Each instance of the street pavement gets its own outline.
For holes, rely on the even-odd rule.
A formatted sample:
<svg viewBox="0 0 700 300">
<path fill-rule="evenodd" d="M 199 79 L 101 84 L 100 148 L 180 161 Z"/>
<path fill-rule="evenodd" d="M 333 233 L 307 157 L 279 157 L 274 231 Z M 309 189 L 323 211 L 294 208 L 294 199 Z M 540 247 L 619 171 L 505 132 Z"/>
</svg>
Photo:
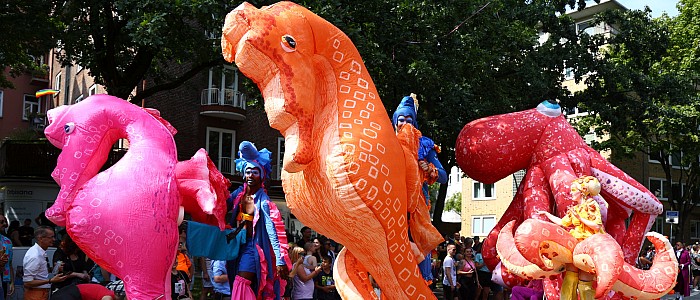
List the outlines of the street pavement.
<svg viewBox="0 0 700 300">
<path fill-rule="evenodd" d="M 693 291 L 691 288 L 691 292 L 689 297 L 685 297 L 684 300 L 700 300 L 700 291 Z M 437 298 L 438 299 L 442 300 L 443 298 L 442 288 L 440 287 L 436 287 L 438 288 L 433 289 L 434 293 Z M 661 298 L 663 300 L 674 300 L 676 299 L 676 295 L 670 294 L 672 295 L 667 295 Z M 492 299 L 493 297 L 489 298 Z"/>
</svg>

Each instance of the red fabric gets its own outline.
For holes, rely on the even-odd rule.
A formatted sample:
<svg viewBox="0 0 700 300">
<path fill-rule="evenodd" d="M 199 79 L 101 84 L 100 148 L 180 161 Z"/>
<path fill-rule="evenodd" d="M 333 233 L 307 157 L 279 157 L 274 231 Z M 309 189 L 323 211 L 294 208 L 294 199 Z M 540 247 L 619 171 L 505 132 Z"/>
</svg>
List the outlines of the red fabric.
<svg viewBox="0 0 700 300">
<path fill-rule="evenodd" d="M 101 300 L 105 296 L 111 296 L 112 298 L 116 298 L 114 292 L 101 285 L 97 284 L 78 284 L 77 287 L 79 289 L 82 300 Z"/>
</svg>

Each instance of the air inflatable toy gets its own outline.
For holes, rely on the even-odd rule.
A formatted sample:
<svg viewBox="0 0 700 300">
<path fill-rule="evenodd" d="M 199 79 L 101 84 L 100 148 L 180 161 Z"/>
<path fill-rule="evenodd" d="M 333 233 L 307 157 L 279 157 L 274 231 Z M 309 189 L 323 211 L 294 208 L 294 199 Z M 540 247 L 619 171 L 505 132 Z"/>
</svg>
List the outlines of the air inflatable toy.
<svg viewBox="0 0 700 300">
<path fill-rule="evenodd" d="M 467 124 L 460 133 L 455 147 L 457 162 L 469 177 L 480 182 L 493 183 L 519 170 L 526 169 L 526 174 L 511 204 L 483 244 L 482 253 L 489 268 L 502 270 L 499 275 L 508 286 L 514 284 L 513 276 L 528 278 L 544 278 L 545 290 L 548 299 L 559 299 L 565 264 L 572 264 L 582 270 L 596 275 L 595 298 L 618 298 L 623 297 L 645 299 L 659 298 L 672 288 L 677 273 L 676 260 L 668 240 L 656 233 L 647 233 L 657 215 L 664 211 L 661 203 L 643 186 L 606 160 L 597 152 L 588 146 L 564 117 L 558 104 L 546 101 L 534 109 L 480 119 Z M 591 195 L 599 207 L 601 231 L 583 240 L 562 227 L 551 222 L 540 211 L 548 212 L 562 218 L 578 203 L 572 190 L 572 183 L 585 176 L 593 176 L 600 184 L 600 197 Z M 656 246 L 657 255 L 650 271 L 637 270 L 634 265 L 645 236 Z M 628 227 L 624 221 L 631 216 Z"/>
<path fill-rule="evenodd" d="M 375 87 L 356 48 L 347 36 L 331 24 L 299 5 L 289 2 L 281 2 L 259 9 L 245 2 L 227 15 L 223 31 L 222 44 L 224 59 L 235 62 L 243 73 L 257 84 L 263 95 L 270 125 L 285 135 L 285 149 L 282 178 L 289 208 L 300 221 L 345 246 L 336 260 L 333 273 L 339 293 L 346 299 L 377 299 L 368 278 L 368 272 L 376 280 L 382 290 L 382 299 L 435 299 L 434 295 L 422 278 L 408 233 L 409 224 L 421 218 L 407 218 L 410 212 L 417 210 L 421 201 L 413 201 L 407 206 L 408 190 L 419 194 L 421 181 L 407 182 L 407 164 L 418 164 L 414 157 L 406 158 Z M 419 230 L 430 230 L 432 224 L 411 227 L 412 234 L 423 236 Z M 437 246 L 416 244 L 418 250 Z"/>
<path fill-rule="evenodd" d="M 94 95 L 74 105 L 56 107 L 48 111 L 49 126 L 45 130 L 46 137 L 55 146 L 62 149 L 52 176 L 60 186 L 58 198 L 46 212 L 46 216 L 57 225 L 66 227 L 67 232 L 84 252 L 99 265 L 124 281 L 128 299 L 154 299 L 170 294 L 170 271 L 178 244 L 178 222 L 182 220 L 184 208 L 197 220 L 224 228 L 228 181 L 216 169 L 204 150 L 200 149 L 190 161 L 178 162 L 174 139 L 175 129 L 154 110 L 141 108 L 121 99 L 106 95 Z M 123 158 L 106 170 L 99 172 L 110 153 L 113 144 L 122 138 L 128 139 L 129 147 Z"/>
</svg>

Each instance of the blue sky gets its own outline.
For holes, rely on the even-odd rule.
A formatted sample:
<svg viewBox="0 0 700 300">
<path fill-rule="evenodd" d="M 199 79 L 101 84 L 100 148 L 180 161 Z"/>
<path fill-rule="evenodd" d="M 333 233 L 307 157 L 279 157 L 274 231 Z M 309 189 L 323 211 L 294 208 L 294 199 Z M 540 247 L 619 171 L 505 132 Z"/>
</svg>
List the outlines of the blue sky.
<svg viewBox="0 0 700 300">
<path fill-rule="evenodd" d="M 646 6 L 649 6 L 652 11 L 652 17 L 659 17 L 664 12 L 671 16 L 677 16 L 678 12 L 676 5 L 678 1 L 676 0 L 616 0 L 622 5 L 629 9 L 642 9 Z"/>
</svg>

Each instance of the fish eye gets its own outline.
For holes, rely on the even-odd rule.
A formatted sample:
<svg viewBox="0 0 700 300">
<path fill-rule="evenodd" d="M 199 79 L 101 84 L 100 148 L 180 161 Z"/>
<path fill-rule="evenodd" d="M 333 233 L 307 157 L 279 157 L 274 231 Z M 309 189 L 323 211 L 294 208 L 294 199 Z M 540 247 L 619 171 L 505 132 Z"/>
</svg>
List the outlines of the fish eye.
<svg viewBox="0 0 700 300">
<path fill-rule="evenodd" d="M 64 124 L 64 132 L 67 134 L 71 134 L 75 129 L 75 123 L 71 122 Z"/>
<path fill-rule="evenodd" d="M 284 51 L 288 52 L 292 52 L 296 51 L 296 46 L 297 44 L 295 40 L 292 36 L 288 35 L 284 35 L 281 39 L 281 45 Z"/>
</svg>

